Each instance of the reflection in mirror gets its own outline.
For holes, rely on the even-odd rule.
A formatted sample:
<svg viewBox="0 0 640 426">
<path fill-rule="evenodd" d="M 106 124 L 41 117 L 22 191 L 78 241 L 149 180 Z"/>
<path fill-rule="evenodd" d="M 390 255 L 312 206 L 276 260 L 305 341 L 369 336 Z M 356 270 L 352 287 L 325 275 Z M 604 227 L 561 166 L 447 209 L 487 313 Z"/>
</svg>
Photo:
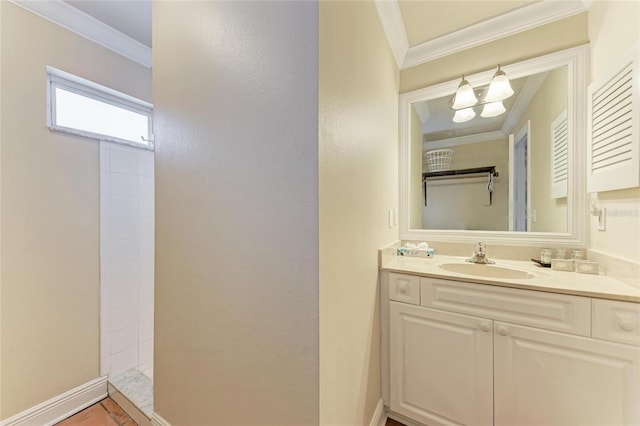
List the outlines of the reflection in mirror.
<svg viewBox="0 0 640 426">
<path fill-rule="evenodd" d="M 553 172 L 552 153 L 565 156 L 556 162 L 556 180 L 567 176 L 566 144 L 553 146 L 554 137 L 566 140 L 566 127 L 553 130 L 560 118 L 567 116 L 567 66 L 561 66 L 551 70 L 515 79 L 511 83 L 516 94 L 503 101 L 505 112 L 495 117 L 485 118 L 481 116 L 482 106 L 474 107 L 476 114 L 471 120 L 461 123 L 452 122 L 455 111 L 450 108 L 451 95 L 412 103 L 412 144 L 420 155 L 412 166 L 420 169 L 412 173 L 418 180 L 412 182 L 413 191 L 421 192 L 421 201 L 412 204 L 411 228 L 503 231 L 567 232 L 567 208 L 566 189 L 562 195 L 552 194 Z M 443 148 L 454 151 L 448 169 L 454 171 L 493 167 L 496 171 L 493 176 L 486 172 L 438 176 L 444 173 L 428 173 L 443 170 L 442 164 L 428 158 L 428 153 L 440 152 Z M 480 92 L 486 89 L 481 87 L 474 90 Z"/>
<path fill-rule="evenodd" d="M 403 94 L 400 99 L 400 238 L 406 240 L 461 242 L 482 241 L 537 246 L 548 244 L 572 246 L 584 244 L 585 209 L 584 202 L 584 165 L 582 141 L 585 133 L 585 100 L 588 45 L 502 66 L 516 94 L 503 101 L 505 112 L 485 119 L 482 105 L 473 107 L 472 119 L 462 123 L 453 122 L 455 111 L 450 107 L 451 99 L 460 83 L 460 78 Z M 495 72 L 493 69 L 465 77 L 481 98 Z M 453 150 L 453 155 L 446 171 L 430 168 L 430 158 L 436 150 Z"/>
</svg>

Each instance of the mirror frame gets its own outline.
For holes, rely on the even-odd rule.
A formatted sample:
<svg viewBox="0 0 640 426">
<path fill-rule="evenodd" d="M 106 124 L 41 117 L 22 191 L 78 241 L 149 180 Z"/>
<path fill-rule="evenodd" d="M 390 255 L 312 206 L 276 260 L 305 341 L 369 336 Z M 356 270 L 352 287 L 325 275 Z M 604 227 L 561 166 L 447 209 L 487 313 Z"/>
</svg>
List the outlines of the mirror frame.
<svg viewBox="0 0 640 426">
<path fill-rule="evenodd" d="M 534 74 L 552 70 L 561 66 L 567 66 L 568 99 L 567 112 L 569 119 L 569 170 L 567 202 L 567 233 L 539 232 L 445 230 L 410 228 L 410 215 L 411 139 L 411 108 L 413 103 L 453 95 L 459 85 L 459 78 L 403 94 L 399 97 L 399 189 L 400 200 L 399 209 L 400 240 L 410 240 L 464 243 L 483 241 L 488 243 L 527 246 L 585 247 L 586 243 L 586 230 L 587 218 L 585 176 L 586 99 L 589 71 L 589 44 L 538 57 L 509 65 L 501 66 L 502 70 L 513 80 Z M 477 87 L 489 84 L 495 69 L 479 73 L 465 76 L 472 86 Z"/>
</svg>

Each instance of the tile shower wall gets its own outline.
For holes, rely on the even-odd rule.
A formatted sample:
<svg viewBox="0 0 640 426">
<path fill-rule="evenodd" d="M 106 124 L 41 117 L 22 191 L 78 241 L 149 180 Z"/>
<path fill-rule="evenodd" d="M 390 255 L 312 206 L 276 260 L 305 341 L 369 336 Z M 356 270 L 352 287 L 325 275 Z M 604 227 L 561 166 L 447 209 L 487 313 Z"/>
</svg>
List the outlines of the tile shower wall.
<svg viewBox="0 0 640 426">
<path fill-rule="evenodd" d="M 101 312 L 101 374 L 113 376 L 131 368 L 135 368 L 152 378 L 153 366 L 154 229 L 154 152 L 106 142 L 100 142 L 100 216 Z"/>
</svg>

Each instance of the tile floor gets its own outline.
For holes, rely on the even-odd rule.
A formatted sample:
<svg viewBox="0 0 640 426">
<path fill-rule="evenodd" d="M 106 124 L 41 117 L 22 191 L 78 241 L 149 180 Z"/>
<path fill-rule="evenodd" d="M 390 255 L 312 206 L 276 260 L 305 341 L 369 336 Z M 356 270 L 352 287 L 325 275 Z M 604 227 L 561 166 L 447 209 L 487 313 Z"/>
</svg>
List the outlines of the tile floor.
<svg viewBox="0 0 640 426">
<path fill-rule="evenodd" d="M 134 426 L 138 425 L 110 398 L 108 397 L 103 400 L 68 418 L 57 424 L 57 426 Z"/>
</svg>

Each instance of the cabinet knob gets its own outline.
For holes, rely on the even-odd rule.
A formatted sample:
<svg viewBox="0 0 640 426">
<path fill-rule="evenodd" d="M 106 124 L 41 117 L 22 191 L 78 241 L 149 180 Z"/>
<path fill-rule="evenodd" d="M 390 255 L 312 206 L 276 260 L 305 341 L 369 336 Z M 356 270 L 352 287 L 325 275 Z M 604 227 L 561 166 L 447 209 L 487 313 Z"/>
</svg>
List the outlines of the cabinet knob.
<svg viewBox="0 0 640 426">
<path fill-rule="evenodd" d="M 484 332 L 489 332 L 491 329 L 491 325 L 488 323 L 481 323 L 480 326 L 480 330 Z"/>
<path fill-rule="evenodd" d="M 406 295 L 408 292 L 408 288 L 406 284 L 402 284 L 398 286 L 398 289 L 399 293 Z"/>
<path fill-rule="evenodd" d="M 498 334 L 500 334 L 502 336 L 506 336 L 508 335 L 508 331 L 507 327 L 503 326 L 499 326 L 497 332 L 498 330 Z"/>
<path fill-rule="evenodd" d="M 635 331 L 636 327 L 636 321 L 632 318 L 622 318 L 618 320 L 618 324 L 621 329 L 625 331 L 630 332 Z"/>
</svg>

